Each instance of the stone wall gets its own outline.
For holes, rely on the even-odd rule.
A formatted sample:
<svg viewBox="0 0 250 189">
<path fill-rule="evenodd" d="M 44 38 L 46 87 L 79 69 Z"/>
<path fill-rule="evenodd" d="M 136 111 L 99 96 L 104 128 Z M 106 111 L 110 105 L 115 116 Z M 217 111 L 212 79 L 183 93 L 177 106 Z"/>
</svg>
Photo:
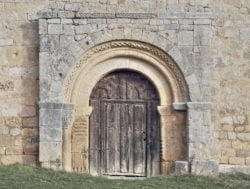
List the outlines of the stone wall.
<svg viewBox="0 0 250 189">
<path fill-rule="evenodd" d="M 250 21 L 250 1 L 231 1 L 217 1 L 213 9 L 215 14 L 215 18 L 213 22 L 213 43 L 211 44 L 213 51 L 213 61 L 211 62 L 214 72 L 214 82 L 213 99 L 214 103 L 213 120 L 217 127 L 219 143 L 221 148 L 218 158 L 222 164 L 243 165 L 250 165 L 249 159 L 250 155 L 250 111 L 249 106 L 250 102 L 250 98 L 249 94 L 250 90 Z"/>
<path fill-rule="evenodd" d="M 183 59 L 181 66 L 189 84 L 192 89 L 191 100 L 212 102 L 211 125 L 214 131 L 214 144 L 218 144 L 212 151 L 212 156 L 222 164 L 243 165 L 250 165 L 250 113 L 249 109 L 250 101 L 249 93 L 250 89 L 250 48 L 250 2 L 246 0 L 154 0 L 89 0 L 85 1 L 73 0 L 54 1 L 48 0 L 0 0 L 0 87 L 0 162 L 7 164 L 17 162 L 36 162 L 38 151 L 38 115 L 37 111 L 38 93 L 38 48 L 39 44 L 38 23 L 38 16 L 47 17 L 37 12 L 47 9 L 53 11 L 48 17 L 65 17 L 65 19 L 51 19 L 47 30 L 39 34 L 63 35 L 70 36 L 76 34 L 75 41 L 82 45 L 78 48 L 88 49 L 92 42 L 97 43 L 99 39 L 95 39 L 91 33 L 100 32 L 108 28 L 109 32 L 107 36 L 111 39 L 120 36 L 116 33 L 122 30 L 125 35 L 134 35 L 139 38 L 146 31 L 157 32 L 165 39 L 178 47 L 178 51 L 173 55 L 173 59 Z M 129 12 L 146 13 L 152 13 L 151 18 L 143 19 L 143 15 L 135 15 L 141 19 L 125 18 L 126 14 L 114 17 L 104 18 L 98 14 L 95 19 L 89 17 L 87 13 L 125 13 Z M 54 44 L 49 44 L 51 49 L 55 48 Z M 83 19 L 71 19 L 76 16 Z M 156 14 L 162 19 L 156 19 Z M 59 11 L 58 15 L 53 13 Z M 79 11 L 78 16 L 75 11 Z M 197 15 L 202 18 L 197 19 Z M 59 39 L 55 41 L 59 43 Z"/>
<path fill-rule="evenodd" d="M 17 1 L 1 0 L 0 3 L 0 82 L 0 163 L 9 164 L 17 162 L 34 163 L 37 161 L 38 149 L 38 120 L 37 113 L 38 91 L 38 23 L 35 19 L 36 12 L 45 6 L 45 2 L 36 0 L 29 1 L 21 0 Z"/>
</svg>

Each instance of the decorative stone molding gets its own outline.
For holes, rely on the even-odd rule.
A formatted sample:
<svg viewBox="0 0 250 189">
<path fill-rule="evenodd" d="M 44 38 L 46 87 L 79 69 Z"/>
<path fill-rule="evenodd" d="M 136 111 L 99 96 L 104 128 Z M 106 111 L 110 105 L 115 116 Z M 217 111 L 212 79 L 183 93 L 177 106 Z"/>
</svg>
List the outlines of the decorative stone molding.
<svg viewBox="0 0 250 189">
<path fill-rule="evenodd" d="M 109 13 L 93 13 L 78 11 L 42 11 L 38 12 L 38 18 L 46 19 L 57 18 L 65 18 L 63 17 L 72 18 L 90 18 L 94 19 L 99 18 L 104 19 L 102 18 L 113 19 L 118 18 L 125 19 L 129 18 L 134 19 L 150 19 L 154 18 L 159 19 L 177 19 L 184 18 L 207 19 L 211 19 L 212 17 L 212 13 L 210 12 L 201 12 L 197 13 L 191 12 L 181 12 L 165 13 L 167 12 L 159 13 Z M 68 16 L 63 16 L 66 15 Z"/>
<path fill-rule="evenodd" d="M 76 119 L 73 125 L 72 136 L 72 147 L 71 151 L 72 163 L 72 170 L 78 172 L 86 172 L 88 169 L 88 138 L 89 134 L 87 133 L 88 131 L 88 116 L 84 117 L 80 117 Z"/>
</svg>

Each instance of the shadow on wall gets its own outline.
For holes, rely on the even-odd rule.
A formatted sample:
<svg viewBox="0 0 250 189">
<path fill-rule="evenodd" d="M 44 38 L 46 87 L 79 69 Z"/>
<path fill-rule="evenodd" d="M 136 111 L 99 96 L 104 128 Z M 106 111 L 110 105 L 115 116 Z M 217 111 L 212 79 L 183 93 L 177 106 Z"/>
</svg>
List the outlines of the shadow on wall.
<svg viewBox="0 0 250 189">
<path fill-rule="evenodd" d="M 37 21 L 33 21 L 21 25 L 22 36 L 19 40 L 18 37 L 15 41 L 16 46 L 6 46 L 6 62 L 4 66 L 6 73 L 6 78 L 14 83 L 13 89 L 7 92 L 6 93 L 6 108 L 3 112 L 4 114 L 0 116 L 0 163 L 7 164 L 12 164 L 17 162 L 26 163 L 38 163 L 38 151 L 39 135 L 37 103 L 39 98 L 38 83 L 38 70 L 39 66 L 38 55 L 38 46 L 39 42 L 38 27 Z"/>
<path fill-rule="evenodd" d="M 38 25 L 38 21 L 31 21 L 27 23 L 21 25 L 22 33 L 22 41 L 23 45 L 29 45 L 38 47 L 39 43 L 39 38 Z"/>
<path fill-rule="evenodd" d="M 38 163 L 39 139 L 38 109 L 39 93 L 39 60 L 38 56 L 39 48 L 38 50 L 39 44 L 38 25 L 38 21 L 32 21 L 22 25 L 23 42 L 26 47 L 26 45 L 31 46 L 30 51 L 26 54 L 27 56 L 28 64 L 26 68 L 26 72 L 21 79 L 22 83 L 21 84 L 21 98 L 22 96 L 21 105 L 20 116 L 22 119 L 22 135 L 23 157 L 23 162 L 34 163 Z"/>
</svg>

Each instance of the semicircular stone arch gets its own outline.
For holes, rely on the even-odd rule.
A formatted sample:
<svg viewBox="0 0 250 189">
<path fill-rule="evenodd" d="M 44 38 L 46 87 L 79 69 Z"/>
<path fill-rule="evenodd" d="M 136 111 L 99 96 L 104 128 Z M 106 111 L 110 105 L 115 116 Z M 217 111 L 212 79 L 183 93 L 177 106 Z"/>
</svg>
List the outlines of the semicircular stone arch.
<svg viewBox="0 0 250 189">
<path fill-rule="evenodd" d="M 117 57 L 125 56 L 143 60 L 147 63 L 140 66 L 152 66 L 151 70 L 155 69 L 167 78 L 164 78 L 168 81 L 171 89 L 173 98 L 172 102 L 187 102 L 189 99 L 189 93 L 187 85 L 183 74 L 179 67 L 171 57 L 162 50 L 155 46 L 144 42 L 128 40 L 117 40 L 103 43 L 95 46 L 86 52 L 80 59 L 73 67 L 69 73 L 64 83 L 64 101 L 72 103 L 74 100 L 74 88 L 78 89 L 77 85 L 81 79 L 78 79 L 82 76 L 86 76 L 83 73 L 84 71 L 89 73 L 91 69 L 96 69 L 93 67 L 101 65 L 105 60 Z M 108 71 L 113 71 L 113 68 L 118 69 L 120 65 L 121 69 L 135 69 L 132 64 L 130 65 L 121 65 L 117 64 L 114 67 L 106 66 L 105 67 L 111 70 Z M 162 86 L 158 86 L 159 91 Z M 105 73 L 101 73 L 102 77 Z M 101 77 L 97 78 L 100 79 Z"/>
</svg>

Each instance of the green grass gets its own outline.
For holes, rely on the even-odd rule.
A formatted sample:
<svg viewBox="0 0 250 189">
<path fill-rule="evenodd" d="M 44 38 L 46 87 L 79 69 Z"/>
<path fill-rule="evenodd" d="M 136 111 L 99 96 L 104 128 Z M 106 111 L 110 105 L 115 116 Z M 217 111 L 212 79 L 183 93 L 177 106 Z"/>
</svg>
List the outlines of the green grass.
<svg viewBox="0 0 250 189">
<path fill-rule="evenodd" d="M 63 188 L 72 189 L 196 189 L 200 188 L 205 189 L 215 189 L 219 188 L 232 189 L 230 188 L 239 189 L 250 189 L 250 175 L 239 174 L 231 175 L 221 175 L 218 177 L 212 177 L 196 176 L 188 175 L 172 176 L 152 178 L 141 180 L 113 180 L 101 177 L 93 177 L 86 174 L 68 173 L 61 171 L 55 171 L 27 165 L 16 164 L 11 166 L 4 166 L 0 165 L 0 189 L 59 189 Z"/>
</svg>

